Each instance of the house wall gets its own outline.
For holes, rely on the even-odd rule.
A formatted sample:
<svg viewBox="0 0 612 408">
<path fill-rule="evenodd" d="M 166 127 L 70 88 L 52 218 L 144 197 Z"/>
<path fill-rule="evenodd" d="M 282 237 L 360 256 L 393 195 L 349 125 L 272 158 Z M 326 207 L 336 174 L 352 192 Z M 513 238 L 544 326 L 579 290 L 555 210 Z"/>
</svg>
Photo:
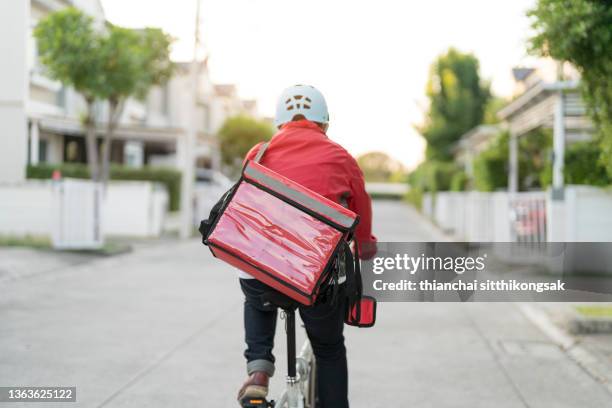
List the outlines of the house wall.
<svg viewBox="0 0 612 408">
<path fill-rule="evenodd" d="M 0 48 L 3 53 L 3 61 L 10 61 L 10 63 L 0 63 L 0 181 L 9 182 L 22 181 L 25 177 L 25 168 L 27 161 L 27 127 L 26 112 L 28 100 L 27 92 L 28 86 L 27 63 L 28 37 L 30 6 L 30 0 L 13 0 L 9 1 L 0 1 L 0 24 L 3 34 L 0 38 Z"/>
</svg>

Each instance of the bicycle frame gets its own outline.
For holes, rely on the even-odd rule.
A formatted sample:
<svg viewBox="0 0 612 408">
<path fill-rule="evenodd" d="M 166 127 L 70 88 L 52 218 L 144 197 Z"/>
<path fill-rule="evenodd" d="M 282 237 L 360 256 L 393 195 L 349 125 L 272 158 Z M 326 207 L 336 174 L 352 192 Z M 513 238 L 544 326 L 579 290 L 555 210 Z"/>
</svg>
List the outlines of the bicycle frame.
<svg viewBox="0 0 612 408">
<path fill-rule="evenodd" d="M 311 371 L 315 368 L 313 351 L 308 340 L 306 340 L 300 351 L 300 355 L 296 357 L 295 348 L 295 310 L 283 310 L 286 321 L 287 343 L 288 369 L 288 374 L 286 378 L 286 389 L 281 395 L 280 399 L 274 404 L 274 408 L 314 408 L 313 398 L 315 393 L 310 390 L 315 384 L 306 384 L 312 380 Z"/>
</svg>

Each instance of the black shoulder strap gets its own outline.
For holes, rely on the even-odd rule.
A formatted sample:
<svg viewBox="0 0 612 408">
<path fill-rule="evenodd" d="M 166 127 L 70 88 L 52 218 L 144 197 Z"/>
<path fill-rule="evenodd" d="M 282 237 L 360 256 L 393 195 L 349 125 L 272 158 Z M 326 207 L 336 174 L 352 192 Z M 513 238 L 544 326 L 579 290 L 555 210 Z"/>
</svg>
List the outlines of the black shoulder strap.
<svg viewBox="0 0 612 408">
<path fill-rule="evenodd" d="M 352 253 L 349 243 L 345 241 L 344 245 L 346 269 L 346 287 L 349 312 L 354 306 L 356 310 L 355 320 L 359 321 L 361 317 L 361 299 L 363 291 L 360 266 L 358 242 L 354 241 L 355 245 L 355 254 Z"/>
<path fill-rule="evenodd" d="M 269 142 L 264 142 L 259 149 L 259 150 L 255 158 L 254 157 L 254 162 L 259 163 L 263 156 L 269 145 Z"/>
</svg>

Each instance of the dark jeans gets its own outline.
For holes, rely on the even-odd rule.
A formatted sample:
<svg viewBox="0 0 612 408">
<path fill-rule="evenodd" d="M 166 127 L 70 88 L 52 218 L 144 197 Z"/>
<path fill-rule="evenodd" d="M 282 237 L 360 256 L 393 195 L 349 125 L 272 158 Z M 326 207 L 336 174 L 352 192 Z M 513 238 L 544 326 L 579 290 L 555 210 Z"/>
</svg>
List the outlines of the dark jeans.
<svg viewBox="0 0 612 408">
<path fill-rule="evenodd" d="M 322 302 L 310 307 L 300 307 L 299 311 L 314 353 L 317 364 L 317 384 L 319 392 L 320 408 L 348 408 L 348 378 L 346 352 L 343 333 L 345 304 L 342 296 L 338 296 L 335 306 L 328 302 Z M 245 295 L 244 311 L 245 339 L 247 346 L 244 354 L 247 360 L 247 370 L 249 374 L 254 371 L 265 371 L 271 376 L 274 372 L 274 363 L 275 359 L 272 353 L 277 317 L 277 307 L 269 305 L 264 305 L 261 299 L 263 293 L 271 290 L 268 286 L 254 279 L 240 279 L 241 288 Z"/>
</svg>

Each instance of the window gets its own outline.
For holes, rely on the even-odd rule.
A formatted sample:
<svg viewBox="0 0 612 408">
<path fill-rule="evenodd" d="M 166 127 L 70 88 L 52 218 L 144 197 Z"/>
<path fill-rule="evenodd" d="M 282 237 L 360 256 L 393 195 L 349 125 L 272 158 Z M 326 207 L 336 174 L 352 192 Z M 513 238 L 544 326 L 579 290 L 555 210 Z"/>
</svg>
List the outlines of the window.
<svg viewBox="0 0 612 408">
<path fill-rule="evenodd" d="M 43 163 L 47 162 L 48 141 L 40 138 L 39 143 L 39 150 L 38 159 L 39 163 Z"/>
</svg>

